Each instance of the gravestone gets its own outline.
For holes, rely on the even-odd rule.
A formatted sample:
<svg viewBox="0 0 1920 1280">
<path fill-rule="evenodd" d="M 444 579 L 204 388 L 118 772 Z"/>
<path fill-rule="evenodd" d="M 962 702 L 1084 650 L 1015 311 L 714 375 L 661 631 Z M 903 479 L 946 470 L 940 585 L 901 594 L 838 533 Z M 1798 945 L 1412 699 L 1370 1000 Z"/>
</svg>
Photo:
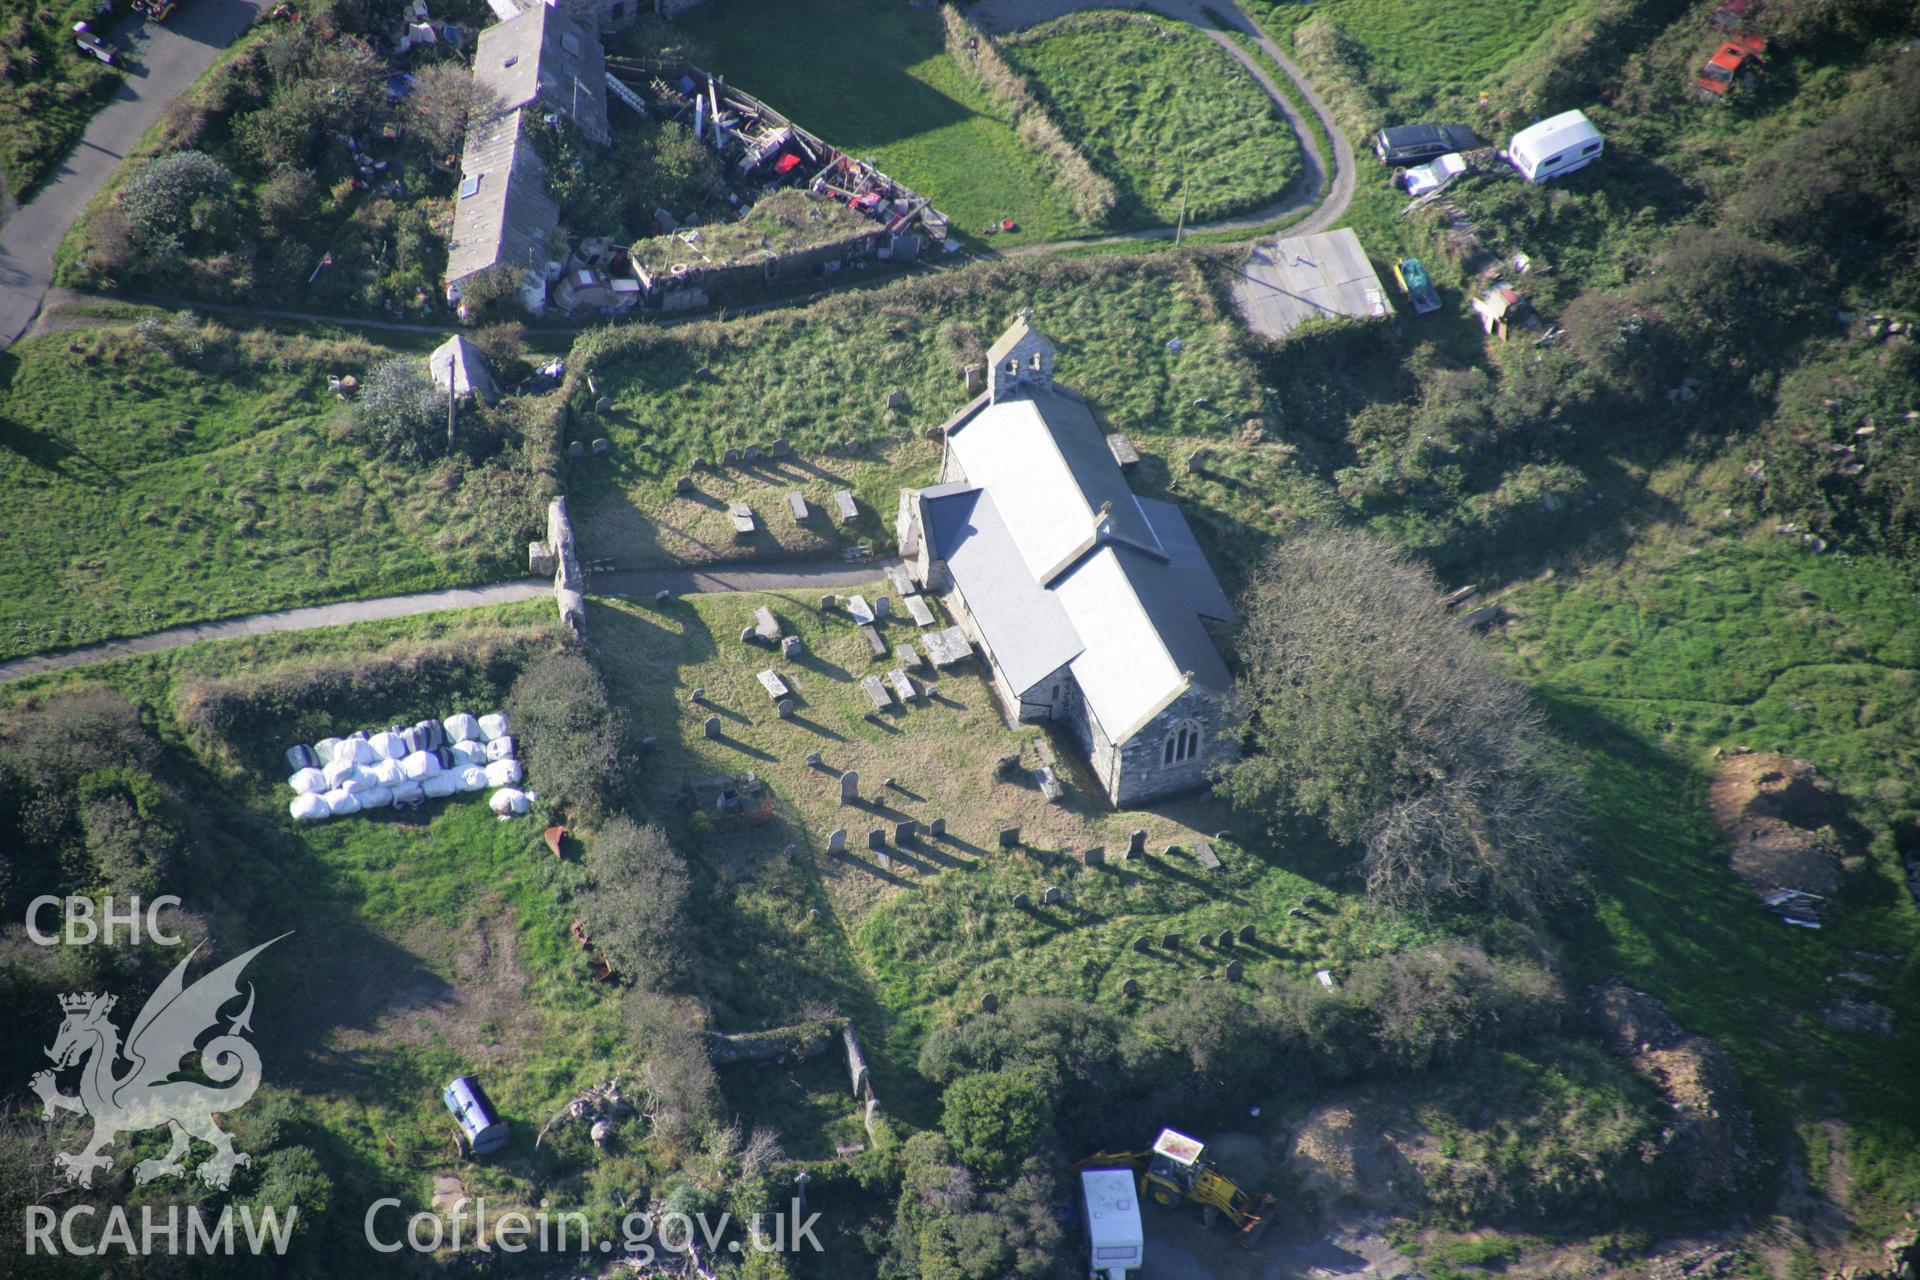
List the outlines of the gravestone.
<svg viewBox="0 0 1920 1280">
<path fill-rule="evenodd" d="M 790 691 L 783 679 L 771 667 L 757 673 L 756 678 L 768 695 L 771 700 L 776 702 L 788 696 Z"/>
<path fill-rule="evenodd" d="M 691 469 L 697 471 L 706 470 L 709 466 L 708 460 L 701 456 L 697 456 L 692 459 L 690 465 Z"/>
<path fill-rule="evenodd" d="M 1085 850 L 1083 854 L 1084 865 L 1091 867 L 1103 866 L 1105 862 L 1105 851 L 1103 846 L 1095 846 Z"/>
<path fill-rule="evenodd" d="M 903 705 L 912 702 L 916 696 L 912 683 L 902 670 L 897 668 L 887 672 L 887 679 L 896 696 L 900 699 Z"/>
<path fill-rule="evenodd" d="M 737 449 L 729 447 L 723 451 L 721 461 L 723 465 L 732 466 L 739 464 L 740 459 L 740 454 Z"/>
<path fill-rule="evenodd" d="M 1016 826 L 1002 829 L 999 833 L 998 842 L 1001 848 L 1013 848 L 1019 845 L 1021 836 L 1020 828 Z"/>
<path fill-rule="evenodd" d="M 869 675 L 861 680 L 861 687 L 874 712 L 884 712 L 893 705 L 893 696 L 878 677 Z"/>
<path fill-rule="evenodd" d="M 902 565 L 894 564 L 886 567 L 886 575 L 889 582 L 897 594 L 903 597 L 913 594 L 915 588 L 912 580 Z"/>
<path fill-rule="evenodd" d="M 943 838 L 946 833 L 946 818 L 936 818 L 929 823 L 929 834 L 935 838 Z"/>
<path fill-rule="evenodd" d="M 1235 935 L 1230 929 L 1219 933 L 1216 945 L 1220 950 L 1231 950 L 1235 944 Z"/>
<path fill-rule="evenodd" d="M 1147 953 L 1151 951 L 1152 947 L 1152 941 L 1150 937 L 1146 935 L 1137 936 L 1132 948 L 1137 952 L 1142 953 Z"/>
<path fill-rule="evenodd" d="M 859 778 L 857 772 L 849 770 L 843 773 L 839 779 L 840 787 L 840 804 L 856 804 L 859 799 Z"/>
<path fill-rule="evenodd" d="M 793 521 L 797 523 L 806 523 L 810 518 L 811 513 L 810 508 L 803 494 L 799 491 L 790 491 L 786 496 L 786 503 Z"/>
<path fill-rule="evenodd" d="M 901 848 L 908 848 L 914 845 L 916 837 L 917 823 L 911 819 L 895 823 L 893 837 L 894 845 Z"/>
<path fill-rule="evenodd" d="M 1061 901 L 1062 893 L 1058 886 L 1049 886 L 1043 891 L 1042 904 L 1049 906 L 1056 905 Z"/>
<path fill-rule="evenodd" d="M 751 464 L 759 461 L 761 454 L 760 448 L 756 445 L 749 444 L 744 450 L 742 457 L 744 462 Z"/>
<path fill-rule="evenodd" d="M 877 827 L 870 830 L 867 840 L 867 845 L 870 850 L 877 851 L 884 850 L 887 846 L 885 830 Z"/>
<path fill-rule="evenodd" d="M 1225 968 L 1225 976 L 1229 981 L 1238 982 L 1242 980 L 1244 969 L 1243 962 L 1237 958 L 1228 962 Z"/>
<path fill-rule="evenodd" d="M 792 718 L 795 708 L 792 698 L 782 698 L 776 704 L 776 714 L 778 718 L 784 720 Z"/>
<path fill-rule="evenodd" d="M 1247 925 L 1240 930 L 1238 937 L 1240 943 L 1244 945 L 1252 945 L 1256 940 L 1257 935 L 1255 926 Z"/>
<path fill-rule="evenodd" d="M 1016 892 L 1012 899 L 1012 904 L 1015 909 L 1024 910 L 1029 908 L 1031 904 L 1030 896 L 1023 892 Z"/>
<path fill-rule="evenodd" d="M 567 447 L 568 457 L 575 460 L 583 458 L 585 454 L 585 443 L 577 440 L 569 443 Z"/>
<path fill-rule="evenodd" d="M 1143 856 L 1146 848 L 1146 832 L 1142 829 L 1136 829 L 1130 832 L 1126 856 L 1130 859 Z"/>
<path fill-rule="evenodd" d="M 657 744 L 657 739 L 652 735 L 647 735 L 642 738 L 640 744 L 642 749 L 649 751 L 654 750 Z"/>
<path fill-rule="evenodd" d="M 1180 945 L 1180 937 L 1176 934 L 1168 933 L 1163 936 L 1162 941 L 1163 948 L 1170 951 L 1178 950 Z"/>
<path fill-rule="evenodd" d="M 989 992 L 982 996 L 980 1004 L 981 1011 L 988 1014 L 998 1013 L 999 1002 L 996 994 Z"/>
<path fill-rule="evenodd" d="M 663 605 L 667 603 L 671 600 L 671 591 L 664 589 L 655 592 L 653 599 L 657 605 Z"/>
<path fill-rule="evenodd" d="M 888 652 L 884 641 L 873 626 L 867 625 L 860 628 L 863 637 L 869 646 L 870 654 L 870 660 L 879 660 L 884 658 Z"/>
<path fill-rule="evenodd" d="M 742 629 L 740 639 L 743 644 L 750 644 L 754 642 L 756 638 L 755 628 L 749 626 Z"/>
<path fill-rule="evenodd" d="M 822 757 L 820 752 L 809 752 L 806 757 L 806 763 L 808 767 L 815 768 L 819 768 L 822 763 Z"/>
<path fill-rule="evenodd" d="M 754 513 L 750 505 L 744 502 L 734 502 L 729 505 L 729 512 L 736 538 L 742 538 L 752 534 L 756 527 Z"/>
<path fill-rule="evenodd" d="M 849 490 L 844 489 L 834 492 L 833 497 L 839 522 L 844 525 L 852 524 L 858 519 L 858 510 L 853 496 Z"/>
<path fill-rule="evenodd" d="M 779 638 L 781 634 L 781 627 L 769 607 L 761 606 L 754 611 L 755 632 L 761 638 L 769 642 Z"/>
<path fill-rule="evenodd" d="M 1040 791 L 1049 802 L 1058 802 L 1063 796 L 1064 790 L 1054 770 L 1049 766 L 1044 765 L 1033 771 L 1033 777 Z"/>
<path fill-rule="evenodd" d="M 844 851 L 847 835 L 846 829 L 835 829 L 830 833 L 828 841 L 828 852 L 836 854 Z"/>
<path fill-rule="evenodd" d="M 610 397 L 602 396 L 596 400 L 594 407 L 595 413 L 604 414 L 611 410 L 613 403 Z"/>
<path fill-rule="evenodd" d="M 1137 996 L 1141 990 L 1137 980 L 1130 978 L 1123 983 L 1122 992 L 1123 996 L 1131 998 Z"/>
<path fill-rule="evenodd" d="M 893 865 L 893 861 L 890 855 L 883 849 L 876 851 L 876 859 L 879 866 L 882 870 L 891 870 Z"/>
<path fill-rule="evenodd" d="M 611 443 L 608 438 L 603 437 L 592 440 L 591 450 L 595 457 L 605 457 L 609 455 L 611 450 Z"/>
<path fill-rule="evenodd" d="M 912 644 L 901 644 L 894 647 L 894 656 L 901 669 L 905 671 L 911 671 L 920 667 L 921 659 L 919 654 Z"/>
<path fill-rule="evenodd" d="M 891 604 L 891 597 L 884 595 L 880 595 L 873 601 L 873 616 L 876 621 L 884 621 L 890 619 L 892 615 Z"/>
<path fill-rule="evenodd" d="M 691 475 L 682 475 L 675 482 L 676 493 L 685 494 L 693 491 L 694 483 Z"/>
<path fill-rule="evenodd" d="M 1195 849 L 1195 858 L 1205 870 L 1217 870 L 1221 865 L 1220 859 L 1214 852 L 1210 843 L 1203 841 L 1196 844 Z"/>
<path fill-rule="evenodd" d="M 924 598 L 918 595 L 906 595 L 905 606 L 910 617 L 917 627 L 933 626 L 935 618 Z"/>
<path fill-rule="evenodd" d="M 863 625 L 871 625 L 876 619 L 875 612 L 863 595 L 855 594 L 847 598 L 846 606 L 849 613 L 856 623 Z"/>
<path fill-rule="evenodd" d="M 799 636 L 784 636 L 781 642 L 781 654 L 784 659 L 793 660 L 800 656 L 803 646 Z"/>
<path fill-rule="evenodd" d="M 1161 857 L 1169 859 L 1178 856 L 1181 852 L 1180 846 L 1173 843 L 1167 843 L 1163 848 Z"/>
<path fill-rule="evenodd" d="M 775 458 L 785 458 L 791 456 L 792 452 L 790 441 L 785 436 L 774 440 L 770 447 L 770 455 Z"/>
<path fill-rule="evenodd" d="M 835 608 L 838 600 L 838 596 L 830 594 L 824 594 L 820 597 L 819 608 L 821 612 L 827 612 Z"/>
<path fill-rule="evenodd" d="M 703 727 L 704 736 L 709 739 L 718 739 L 721 735 L 721 719 L 717 716 L 708 716 L 704 722 Z"/>
</svg>

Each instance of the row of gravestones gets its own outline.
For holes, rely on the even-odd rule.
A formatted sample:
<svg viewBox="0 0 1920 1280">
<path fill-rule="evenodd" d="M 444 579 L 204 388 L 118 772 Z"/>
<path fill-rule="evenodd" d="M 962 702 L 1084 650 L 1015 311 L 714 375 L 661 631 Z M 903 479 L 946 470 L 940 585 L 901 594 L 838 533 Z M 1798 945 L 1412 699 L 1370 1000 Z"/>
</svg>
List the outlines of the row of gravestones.
<svg viewBox="0 0 1920 1280">
<path fill-rule="evenodd" d="M 892 848 L 913 848 L 918 842 L 921 830 L 918 821 L 909 819 L 894 823 L 890 837 L 886 827 L 870 828 L 867 839 L 868 850 L 879 852 Z M 835 828 L 828 835 L 828 853 L 844 853 L 849 833 L 843 828 Z M 944 839 L 946 831 L 946 819 L 931 819 L 925 830 L 927 836 L 934 839 Z"/>
<path fill-rule="evenodd" d="M 723 452 L 718 466 L 726 467 L 757 463 L 764 458 L 783 459 L 792 456 L 793 451 L 789 440 L 784 437 L 773 440 L 769 445 L 750 444 L 742 448 L 728 447 Z M 710 465 L 705 457 L 695 457 L 691 463 L 691 470 L 707 470 Z"/>
<path fill-rule="evenodd" d="M 1198 943 L 1201 947 L 1229 951 L 1237 945 L 1253 945 L 1257 937 L 1256 927 L 1250 924 L 1241 928 L 1237 934 L 1231 930 L 1225 930 L 1216 935 L 1203 933 L 1199 936 Z M 1164 950 L 1177 951 L 1182 945 L 1181 935 L 1169 933 L 1162 936 L 1160 944 Z M 1146 954 L 1154 948 L 1154 941 L 1150 935 L 1141 935 L 1133 942 L 1133 950 Z"/>
</svg>

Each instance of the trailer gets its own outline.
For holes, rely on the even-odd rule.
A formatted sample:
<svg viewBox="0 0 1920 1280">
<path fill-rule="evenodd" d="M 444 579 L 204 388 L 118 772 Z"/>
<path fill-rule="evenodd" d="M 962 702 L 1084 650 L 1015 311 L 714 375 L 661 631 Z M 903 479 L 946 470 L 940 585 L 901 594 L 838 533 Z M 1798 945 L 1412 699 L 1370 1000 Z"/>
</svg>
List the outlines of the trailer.
<svg viewBox="0 0 1920 1280">
<path fill-rule="evenodd" d="M 1529 183 L 1538 183 L 1585 168 L 1603 153 L 1603 135 L 1580 110 L 1570 110 L 1514 133 L 1505 153 L 1509 162 Z"/>
<path fill-rule="evenodd" d="M 1144 1258 L 1144 1232 L 1131 1168 L 1088 1169 L 1081 1173 L 1083 1220 L 1089 1237 L 1089 1280 L 1124 1280 L 1142 1265 Z"/>
</svg>

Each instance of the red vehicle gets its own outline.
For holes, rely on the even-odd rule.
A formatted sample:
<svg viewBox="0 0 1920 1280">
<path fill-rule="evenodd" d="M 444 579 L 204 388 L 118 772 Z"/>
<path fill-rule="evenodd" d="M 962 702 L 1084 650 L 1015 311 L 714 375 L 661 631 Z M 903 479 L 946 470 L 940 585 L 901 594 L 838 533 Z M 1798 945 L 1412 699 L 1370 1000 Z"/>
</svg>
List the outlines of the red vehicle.
<svg viewBox="0 0 1920 1280">
<path fill-rule="evenodd" d="M 178 0 L 133 0 L 133 8 L 151 21 L 164 21 L 177 7 Z"/>
<path fill-rule="evenodd" d="M 1713 56 L 1696 73 L 1693 86 L 1716 99 L 1724 99 L 1731 91 L 1747 86 L 1764 65 L 1767 43 L 1762 37 L 1740 36 L 1723 42 Z"/>
</svg>

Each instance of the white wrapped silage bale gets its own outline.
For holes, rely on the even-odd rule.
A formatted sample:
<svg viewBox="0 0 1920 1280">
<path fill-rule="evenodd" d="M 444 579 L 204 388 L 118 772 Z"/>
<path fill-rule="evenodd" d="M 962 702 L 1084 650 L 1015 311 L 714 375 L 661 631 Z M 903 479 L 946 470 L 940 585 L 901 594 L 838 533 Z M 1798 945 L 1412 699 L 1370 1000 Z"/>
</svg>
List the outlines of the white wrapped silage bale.
<svg viewBox="0 0 1920 1280">
<path fill-rule="evenodd" d="M 322 797 L 326 802 L 333 816 L 341 816 L 359 812 L 362 807 L 357 797 L 352 793 L 342 789 L 336 789 L 328 792 Z"/>
<path fill-rule="evenodd" d="M 423 750 L 413 752 L 402 759 L 399 763 L 399 768 L 406 779 L 416 781 L 423 779 L 440 771 L 438 761 L 429 753 Z"/>
<path fill-rule="evenodd" d="M 298 794 L 315 794 L 329 790 L 329 783 L 324 772 L 315 768 L 303 768 L 289 778 L 289 786 Z"/>
<path fill-rule="evenodd" d="M 463 792 L 480 791 L 489 785 L 487 771 L 479 766 L 470 766 L 456 771 L 458 789 Z"/>
<path fill-rule="evenodd" d="M 431 799 L 439 799 L 453 796 L 459 789 L 459 781 L 456 772 L 441 772 L 425 779 L 421 784 L 425 797 Z"/>
<path fill-rule="evenodd" d="M 483 737 L 490 741 L 507 735 L 510 731 L 507 717 L 502 712 L 480 716 L 478 722 Z"/>
<path fill-rule="evenodd" d="M 309 792 L 304 792 L 295 796 L 289 806 L 290 815 L 296 820 L 305 821 L 319 820 L 331 816 L 332 811 L 322 795 Z"/>
<path fill-rule="evenodd" d="M 484 770 L 488 785 L 495 787 L 504 787 L 516 784 L 522 780 L 523 772 L 518 761 L 510 759 L 491 762 Z"/>
<path fill-rule="evenodd" d="M 530 809 L 530 802 L 526 793 L 514 787 L 503 787 L 493 792 L 489 800 L 490 808 L 497 814 L 508 816 L 526 814 Z"/>
<path fill-rule="evenodd" d="M 465 739 L 480 738 L 481 732 L 477 719 L 471 715 L 463 712 L 446 717 L 442 722 L 448 742 L 458 742 Z"/>
</svg>

